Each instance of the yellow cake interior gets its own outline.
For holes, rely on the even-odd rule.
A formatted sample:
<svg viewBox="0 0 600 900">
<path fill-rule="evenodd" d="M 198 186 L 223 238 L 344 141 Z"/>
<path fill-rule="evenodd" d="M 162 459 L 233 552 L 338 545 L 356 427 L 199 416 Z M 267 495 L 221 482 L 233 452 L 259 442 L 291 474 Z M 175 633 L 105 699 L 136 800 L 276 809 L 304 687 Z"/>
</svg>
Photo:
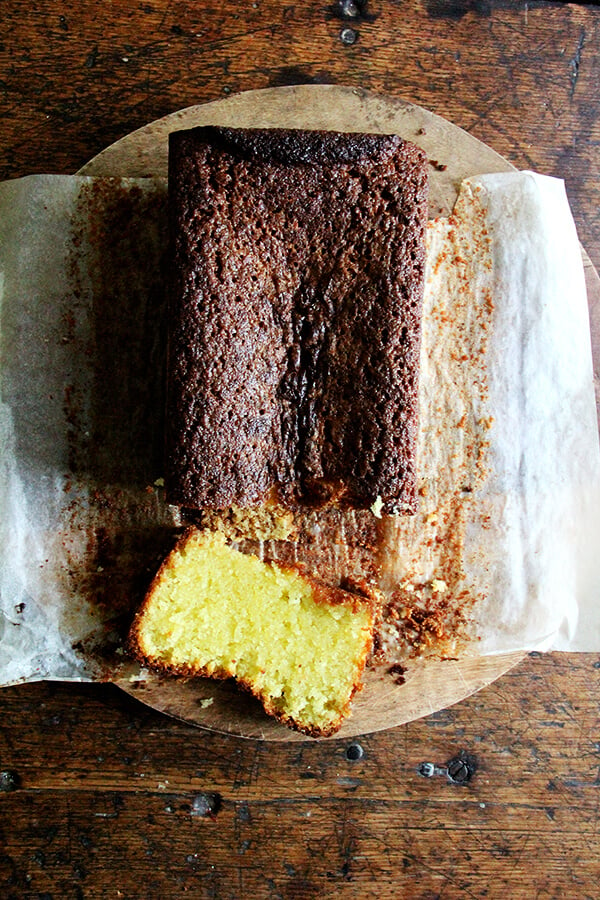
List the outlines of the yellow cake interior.
<svg viewBox="0 0 600 900">
<path fill-rule="evenodd" d="M 138 652 L 153 665 L 189 674 L 232 676 L 243 682 L 262 700 L 267 711 L 311 733 L 329 733 L 338 727 L 360 678 L 371 643 L 374 613 L 368 601 L 340 591 L 330 591 L 292 569 L 284 569 L 233 549 L 221 534 L 191 530 L 165 561 L 133 626 L 133 642 Z"/>
</svg>

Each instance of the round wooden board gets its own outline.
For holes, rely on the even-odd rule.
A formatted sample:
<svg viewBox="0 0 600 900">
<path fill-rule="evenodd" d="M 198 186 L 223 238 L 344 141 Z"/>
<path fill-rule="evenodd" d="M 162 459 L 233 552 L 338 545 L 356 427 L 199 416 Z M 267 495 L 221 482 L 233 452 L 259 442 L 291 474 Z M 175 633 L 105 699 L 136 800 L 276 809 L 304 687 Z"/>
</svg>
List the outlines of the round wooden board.
<svg viewBox="0 0 600 900">
<path fill-rule="evenodd" d="M 395 133 L 422 146 L 432 162 L 430 181 L 430 216 L 447 215 L 452 210 L 461 182 L 465 177 L 491 172 L 510 171 L 513 167 L 503 157 L 456 126 L 422 108 L 399 99 L 374 95 L 357 89 L 330 85 L 303 85 L 248 92 L 173 113 L 136 131 L 107 148 L 83 167 L 78 174 L 98 176 L 167 176 L 168 134 L 172 131 L 207 124 L 237 127 L 290 127 L 362 132 Z M 363 690 L 353 703 L 353 713 L 334 738 L 346 738 L 397 726 L 450 706 L 496 680 L 524 657 L 522 651 L 487 657 L 476 657 L 455 661 L 415 661 L 407 668 L 405 684 L 397 684 L 385 670 L 367 671 Z M 201 727 L 248 738 L 278 741 L 300 741 L 308 739 L 267 718 L 258 702 L 236 690 L 232 684 L 201 679 L 182 681 L 152 675 L 140 680 L 133 667 L 116 681 L 121 688 L 153 708 Z M 600 279 L 584 252 L 594 347 L 600 347 Z M 595 372 L 599 370 L 596 353 Z"/>
</svg>

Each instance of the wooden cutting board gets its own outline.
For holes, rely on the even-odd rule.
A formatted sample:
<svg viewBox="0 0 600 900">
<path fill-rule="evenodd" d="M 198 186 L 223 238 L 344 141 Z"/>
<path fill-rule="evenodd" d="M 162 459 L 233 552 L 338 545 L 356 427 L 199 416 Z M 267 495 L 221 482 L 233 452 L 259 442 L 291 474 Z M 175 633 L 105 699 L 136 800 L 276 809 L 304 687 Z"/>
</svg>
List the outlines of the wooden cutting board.
<svg viewBox="0 0 600 900">
<path fill-rule="evenodd" d="M 398 134 L 420 145 L 431 159 L 430 188 L 430 216 L 450 214 L 463 178 L 483 173 L 508 171 L 513 168 L 503 157 L 459 128 L 424 109 L 396 98 L 376 96 L 358 89 L 328 85 L 305 85 L 246 92 L 200 106 L 190 107 L 156 121 L 124 137 L 87 163 L 78 174 L 101 176 L 167 176 L 168 133 L 175 130 L 210 124 L 237 127 L 289 127 Z M 384 669 L 366 673 L 364 688 L 353 704 L 353 713 L 335 737 L 344 738 L 397 726 L 452 705 L 499 678 L 524 656 L 519 652 L 490 657 L 440 661 L 414 661 L 405 674 L 405 683 L 399 684 Z M 141 680 L 134 665 L 115 682 L 133 696 L 156 709 L 208 729 L 256 739 L 290 741 L 308 740 L 268 718 L 257 701 L 237 691 L 232 684 L 196 678 L 185 682 L 153 675 Z M 594 349 L 600 349 L 600 279 L 584 252 Z M 600 352 L 595 352 L 595 372 L 598 385 Z"/>
</svg>

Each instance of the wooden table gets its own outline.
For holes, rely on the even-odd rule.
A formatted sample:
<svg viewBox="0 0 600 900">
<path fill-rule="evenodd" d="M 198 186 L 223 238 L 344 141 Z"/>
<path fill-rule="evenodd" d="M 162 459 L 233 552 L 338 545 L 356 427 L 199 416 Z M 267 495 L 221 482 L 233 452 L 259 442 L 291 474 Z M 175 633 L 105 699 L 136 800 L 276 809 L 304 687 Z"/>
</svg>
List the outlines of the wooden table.
<svg viewBox="0 0 600 900">
<path fill-rule="evenodd" d="M 149 710 L 112 687 L 39 684 L 3 689 L 0 697 L 0 896 L 8 898 L 168 898 L 181 895 L 217 898 L 407 897 L 598 898 L 600 878 L 599 808 L 600 804 L 600 654 L 532 655 L 491 686 L 450 709 L 386 732 L 324 743 L 267 744 L 202 732 Z M 324 3 L 224 2 L 215 5 L 169 0 L 99 4 L 45 0 L 3 0 L 0 45 L 0 179 L 40 172 L 73 172 L 112 141 L 171 111 L 243 90 L 301 83 L 341 83 L 411 100 L 462 126 L 515 164 L 564 177 L 582 242 L 597 268 L 600 264 L 600 9 L 596 4 L 446 0 Z"/>
</svg>

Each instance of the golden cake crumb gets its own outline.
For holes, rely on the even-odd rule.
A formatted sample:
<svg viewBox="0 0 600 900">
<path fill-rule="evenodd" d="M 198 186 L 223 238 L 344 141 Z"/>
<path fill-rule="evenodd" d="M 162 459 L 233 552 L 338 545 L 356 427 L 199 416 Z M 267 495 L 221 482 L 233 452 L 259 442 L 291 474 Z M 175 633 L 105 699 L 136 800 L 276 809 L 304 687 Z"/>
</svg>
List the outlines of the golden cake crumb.
<svg viewBox="0 0 600 900">
<path fill-rule="evenodd" d="M 152 668 L 186 676 L 231 677 L 259 698 L 268 714 L 311 736 L 324 736 L 336 732 L 349 712 L 352 696 L 360 688 L 362 672 L 372 646 L 375 613 L 372 598 L 327 586 L 293 568 L 285 568 L 234 549 L 221 533 L 189 529 L 162 565 L 135 619 L 130 634 L 130 647 L 137 659 Z"/>
</svg>

